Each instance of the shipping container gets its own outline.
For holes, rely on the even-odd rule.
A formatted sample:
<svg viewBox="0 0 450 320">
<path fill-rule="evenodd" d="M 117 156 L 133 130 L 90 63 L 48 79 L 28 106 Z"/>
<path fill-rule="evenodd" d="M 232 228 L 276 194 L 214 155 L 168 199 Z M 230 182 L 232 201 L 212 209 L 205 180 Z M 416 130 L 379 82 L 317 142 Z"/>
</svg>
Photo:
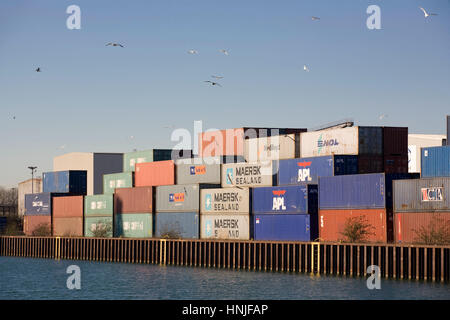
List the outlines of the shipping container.
<svg viewBox="0 0 450 320">
<path fill-rule="evenodd" d="M 204 183 L 221 184 L 221 164 L 176 164 L 176 184 L 189 184 Z"/>
<path fill-rule="evenodd" d="M 29 179 L 19 183 L 18 186 L 18 215 L 22 218 L 25 213 L 25 195 L 28 194 L 38 193 L 42 193 L 42 179 L 40 178 L 32 178 L 34 179 Z"/>
<path fill-rule="evenodd" d="M 250 214 L 250 188 L 228 188 L 224 189 L 220 188 L 216 189 L 205 189 L 201 190 L 200 212 L 203 214 L 222 214 L 226 213 L 237 214 Z"/>
<path fill-rule="evenodd" d="M 135 188 L 124 188 L 116 189 L 114 196 L 114 213 L 153 213 L 153 187 L 137 187 Z"/>
<path fill-rule="evenodd" d="M 382 156 L 383 154 L 383 129 L 380 127 L 363 127 L 354 127 L 324 130 L 301 133 L 300 137 L 301 157 L 310 157 L 332 155 L 353 155 L 374 154 Z"/>
<path fill-rule="evenodd" d="M 116 214 L 114 222 L 115 230 L 114 235 L 115 237 L 138 238 L 147 238 L 153 236 L 153 213 L 128 213 L 126 214 Z"/>
<path fill-rule="evenodd" d="M 53 202 L 52 214 L 53 218 L 83 218 L 84 208 L 84 196 L 66 196 L 62 197 L 54 197 Z"/>
<path fill-rule="evenodd" d="M 271 186 L 276 184 L 277 175 L 276 172 L 276 161 L 267 161 L 269 162 L 249 163 L 225 164 L 222 165 L 222 188 L 237 187 L 254 187 Z"/>
<path fill-rule="evenodd" d="M 408 173 L 408 156 L 406 153 L 405 155 L 397 156 L 385 156 L 384 159 L 384 172 L 387 173 Z"/>
<path fill-rule="evenodd" d="M 167 161 L 162 161 L 136 164 L 135 181 L 135 187 L 148 186 L 173 185 L 175 182 L 175 166 L 173 160 L 169 160 Z"/>
<path fill-rule="evenodd" d="M 61 193 L 82 194 L 86 194 L 87 190 L 87 171 L 82 171 L 68 170 L 70 171 L 65 171 L 43 172 L 43 192 L 50 193 Z"/>
<path fill-rule="evenodd" d="M 278 185 L 302 185 L 305 183 L 317 183 L 320 176 L 328 176 L 352 174 L 358 174 L 358 157 L 354 155 L 338 155 L 336 156 L 328 156 L 282 160 L 279 161 L 278 181 Z"/>
<path fill-rule="evenodd" d="M 246 127 L 242 128 L 230 129 L 203 132 L 199 134 L 199 156 L 206 157 L 228 155 L 233 155 L 244 156 L 244 143 L 245 139 L 282 135 L 297 134 L 308 131 L 307 129 L 301 128 L 255 128 Z"/>
<path fill-rule="evenodd" d="M 254 225 L 253 227 L 254 231 L 254 240 L 261 241 L 259 240 L 278 241 L 313 241 L 317 238 L 317 234 L 312 236 L 310 225 L 310 219 L 314 216 L 317 220 L 317 215 L 311 216 L 308 214 L 264 214 L 262 215 L 255 215 L 252 217 Z"/>
<path fill-rule="evenodd" d="M 442 146 L 440 147 L 431 147 L 422 149 L 421 164 L 421 177 L 450 177 L 450 146 Z"/>
<path fill-rule="evenodd" d="M 256 162 L 272 160 L 291 159 L 301 156 L 299 147 L 300 143 L 299 139 L 300 135 L 291 134 L 289 135 L 284 135 L 247 139 L 244 142 L 244 157 L 246 162 Z"/>
<path fill-rule="evenodd" d="M 450 115 L 447 115 L 447 132 L 446 145 L 449 146 L 450 146 Z"/>
<path fill-rule="evenodd" d="M 83 170 L 87 171 L 87 195 L 102 194 L 103 192 L 103 174 L 119 173 L 122 172 L 123 166 L 123 153 L 86 153 L 74 152 L 55 157 L 53 161 L 53 171 L 78 170 Z"/>
<path fill-rule="evenodd" d="M 114 229 L 113 221 L 113 217 L 99 216 L 100 217 L 94 216 L 85 217 L 84 222 L 84 233 L 86 237 L 112 237 Z"/>
<path fill-rule="evenodd" d="M 114 210 L 113 202 L 114 194 L 106 194 L 104 195 L 94 195 L 85 197 L 85 216 L 99 216 L 112 217 Z"/>
<path fill-rule="evenodd" d="M 161 149 L 151 149 L 149 150 L 139 151 L 124 153 L 123 172 L 135 172 L 135 164 L 140 163 L 152 162 L 157 161 L 175 160 L 177 159 L 192 158 L 192 150 L 183 150 Z"/>
<path fill-rule="evenodd" d="M 52 210 L 52 199 L 53 195 L 50 193 L 36 193 L 32 194 L 25 194 L 25 215 L 41 215 L 39 216 L 47 215 L 51 216 Z"/>
<path fill-rule="evenodd" d="M 319 177 L 319 209 L 349 209 L 392 208 L 393 204 L 393 197 L 392 193 L 393 189 L 393 180 L 412 179 L 419 177 L 413 174 L 391 174 L 377 173 L 371 174 L 350 175 L 330 177 Z"/>
<path fill-rule="evenodd" d="M 200 190 L 207 188 L 217 188 L 221 185 L 211 184 L 191 184 L 187 185 L 160 186 L 156 187 L 156 212 L 199 212 L 200 208 Z"/>
<path fill-rule="evenodd" d="M 201 226 L 200 233 L 200 238 L 205 239 L 237 240 L 249 240 L 253 238 L 252 231 L 252 226 L 250 222 L 250 215 L 246 214 L 237 214 L 233 215 L 229 214 L 216 215 L 210 214 L 202 214 L 200 217 Z"/>
<path fill-rule="evenodd" d="M 317 213 L 318 207 L 318 189 L 317 185 L 294 186 L 262 187 L 252 189 L 252 213 L 255 214 L 312 214 Z"/>
<path fill-rule="evenodd" d="M 420 173 L 421 165 L 421 148 L 438 146 L 442 146 L 446 136 L 444 135 L 436 135 L 414 134 L 408 134 L 408 172 Z"/>
<path fill-rule="evenodd" d="M 384 172 L 384 157 L 381 155 L 358 155 L 358 174 L 380 173 Z"/>
<path fill-rule="evenodd" d="M 180 159 L 175 161 L 175 165 L 183 164 L 192 165 L 202 165 L 206 164 L 211 165 L 215 164 L 234 163 L 238 163 L 245 162 L 245 160 L 243 156 L 236 156 L 232 155 L 230 156 L 223 156 L 205 157 L 201 157 L 195 156 L 191 159 Z"/>
<path fill-rule="evenodd" d="M 402 156 L 407 155 L 408 151 L 408 127 L 383 127 L 383 146 L 384 152 L 382 153 L 386 156 Z"/>
<path fill-rule="evenodd" d="M 157 212 L 155 215 L 155 233 L 157 238 L 195 239 L 199 238 L 199 212 Z"/>
<path fill-rule="evenodd" d="M 394 181 L 394 211 L 397 212 L 450 212 L 450 177 L 442 177 L 440 178 L 426 178 L 410 180 L 402 180 Z"/>
<path fill-rule="evenodd" d="M 53 236 L 70 237 L 82 237 L 84 234 L 83 227 L 84 229 L 84 221 L 83 217 L 65 217 L 57 218 L 53 217 L 53 223 L 52 221 L 53 231 Z"/>
<path fill-rule="evenodd" d="M 104 194 L 110 194 L 114 193 L 115 189 L 118 188 L 132 188 L 134 185 L 134 173 L 132 172 L 126 172 L 122 173 L 110 174 L 104 175 L 104 184 L 103 191 L 104 189 Z"/>
<path fill-rule="evenodd" d="M 3 235 L 6 229 L 7 223 L 7 217 L 0 217 L 0 235 Z"/>
<path fill-rule="evenodd" d="M 25 215 L 23 225 L 25 235 L 30 236 L 36 235 L 44 236 L 52 236 L 52 220 L 50 215 Z M 40 232 L 37 234 L 35 232 Z"/>
<path fill-rule="evenodd" d="M 338 241 L 349 241 L 349 239 L 344 233 L 346 225 L 352 221 L 351 219 L 355 219 L 355 222 L 361 221 L 368 226 L 367 230 L 369 233 L 366 238 L 360 241 L 377 242 L 384 242 L 392 241 L 393 237 L 393 222 L 392 211 L 384 209 L 346 209 L 342 210 L 319 210 L 319 237 L 320 241 L 329 241 L 333 242 Z"/>
<path fill-rule="evenodd" d="M 447 232 L 447 237 L 450 224 L 450 210 L 446 212 L 411 212 L 405 213 L 399 212 L 394 213 L 394 238 L 396 243 L 416 243 L 425 244 L 425 240 L 427 236 L 433 234 L 437 235 L 441 231 Z"/>
</svg>

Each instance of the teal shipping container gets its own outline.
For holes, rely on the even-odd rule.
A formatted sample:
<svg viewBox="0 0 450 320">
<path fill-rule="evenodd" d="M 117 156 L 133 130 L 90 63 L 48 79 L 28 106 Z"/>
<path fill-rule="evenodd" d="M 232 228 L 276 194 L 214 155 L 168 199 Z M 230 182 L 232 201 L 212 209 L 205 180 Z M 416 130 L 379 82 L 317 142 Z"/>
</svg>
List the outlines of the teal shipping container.
<svg viewBox="0 0 450 320">
<path fill-rule="evenodd" d="M 85 212 L 84 211 L 85 216 L 97 216 L 95 217 L 101 216 L 112 217 L 114 212 L 113 202 L 114 196 L 113 194 L 107 194 L 103 195 L 97 195 L 85 196 L 85 204 L 84 208 Z"/>
<path fill-rule="evenodd" d="M 115 230 L 114 235 L 115 237 L 138 238 L 147 238 L 153 236 L 153 214 L 149 213 L 128 213 L 124 214 L 115 214 Z"/>
<path fill-rule="evenodd" d="M 85 223 L 84 233 L 85 237 L 94 237 L 109 238 L 113 236 L 113 217 L 97 217 L 85 217 L 84 223 Z"/>
<path fill-rule="evenodd" d="M 104 194 L 113 194 L 115 189 L 118 188 L 130 188 L 134 186 L 134 173 L 132 172 L 126 172 L 122 173 L 108 174 L 103 176 L 104 185 L 103 186 L 103 190 Z"/>
<path fill-rule="evenodd" d="M 138 151 L 133 152 L 125 153 L 123 159 L 123 172 L 135 172 L 135 164 L 139 163 L 159 161 L 172 160 L 188 158 L 192 158 L 192 150 L 183 150 L 161 149 L 152 149 L 148 150 Z"/>
</svg>

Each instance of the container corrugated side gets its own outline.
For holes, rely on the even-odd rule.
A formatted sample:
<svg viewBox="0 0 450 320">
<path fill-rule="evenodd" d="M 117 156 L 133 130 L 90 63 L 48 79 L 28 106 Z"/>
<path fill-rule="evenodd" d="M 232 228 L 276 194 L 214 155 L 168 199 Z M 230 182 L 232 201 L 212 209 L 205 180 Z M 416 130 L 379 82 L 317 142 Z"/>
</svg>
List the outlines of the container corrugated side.
<svg viewBox="0 0 450 320">
<path fill-rule="evenodd" d="M 205 214 L 221 214 L 228 213 L 235 214 L 237 213 L 250 214 L 250 188 L 216 188 L 214 189 L 201 189 L 200 213 Z"/>
<path fill-rule="evenodd" d="M 200 231 L 200 238 L 205 239 L 237 240 L 248 240 L 252 238 L 252 235 L 250 215 L 246 214 L 237 214 L 233 215 L 229 214 L 216 215 L 210 214 L 202 214 L 200 217 L 201 226 Z"/>
<path fill-rule="evenodd" d="M 394 238 L 396 243 L 418 243 L 425 244 L 424 236 L 429 235 L 434 232 L 436 234 L 439 230 L 441 226 L 446 226 L 450 225 L 450 211 L 446 212 L 434 212 L 394 213 Z M 441 229 L 444 230 L 445 227 Z"/>
<path fill-rule="evenodd" d="M 276 173 L 273 165 L 274 161 L 266 161 L 268 162 L 250 163 L 224 164 L 222 166 L 222 188 L 237 187 L 253 187 L 272 186 L 276 181 Z"/>
<path fill-rule="evenodd" d="M 132 188 L 134 185 L 134 173 L 132 172 L 123 172 L 125 173 L 108 174 L 103 176 L 104 180 L 103 179 L 104 183 L 103 190 L 104 194 L 110 194 L 114 193 L 115 189 L 118 188 Z"/>
<path fill-rule="evenodd" d="M 244 143 L 244 157 L 247 162 L 257 162 L 271 160 L 292 159 L 296 157 L 296 152 L 295 133 L 290 135 L 286 135 L 265 137 L 250 139 L 246 139 Z"/>
<path fill-rule="evenodd" d="M 422 149 L 421 158 L 421 177 L 450 177 L 450 146 L 442 146 L 440 147 L 431 147 Z"/>
<path fill-rule="evenodd" d="M 408 149 L 408 127 L 383 127 L 383 142 L 384 156 L 400 156 L 407 155 Z"/>
<path fill-rule="evenodd" d="M 25 215 L 51 215 L 52 211 L 52 193 L 36 193 L 32 194 L 25 194 Z"/>
<path fill-rule="evenodd" d="M 175 168 L 174 161 L 169 160 L 167 161 L 159 161 L 155 162 L 145 163 L 136 164 L 135 181 L 135 187 L 148 186 L 173 185 L 175 182 Z"/>
<path fill-rule="evenodd" d="M 73 170 L 67 171 L 43 172 L 43 192 L 58 193 L 87 194 L 87 171 Z"/>
<path fill-rule="evenodd" d="M 200 165 L 192 164 L 176 164 L 176 180 L 177 184 L 185 184 L 204 183 L 221 184 L 221 164 L 198 164 Z"/>
<path fill-rule="evenodd" d="M 114 212 L 117 213 L 152 213 L 154 208 L 153 203 L 153 199 L 154 187 L 136 187 L 134 188 L 120 188 L 115 190 L 114 199 Z"/>
<path fill-rule="evenodd" d="M 265 214 L 263 215 L 254 215 L 252 218 L 254 225 L 254 240 L 283 241 L 309 241 L 314 240 L 318 236 L 312 237 L 310 225 L 310 214 Z"/>
<path fill-rule="evenodd" d="M 199 212 L 200 194 L 200 190 L 204 188 L 216 188 L 221 185 L 207 184 L 190 184 L 188 185 L 183 185 L 161 186 L 156 187 L 156 212 Z"/>
<path fill-rule="evenodd" d="M 114 196 L 113 194 L 106 194 L 104 195 L 94 195 L 85 197 L 85 216 L 112 216 L 114 212 L 113 200 Z"/>
<path fill-rule="evenodd" d="M 128 213 L 126 214 L 115 214 L 114 219 L 114 224 L 115 228 L 114 237 L 140 238 L 147 238 L 153 236 L 153 213 Z"/>
<path fill-rule="evenodd" d="M 123 172 L 135 171 L 135 165 L 138 163 L 143 163 L 157 161 L 163 161 L 181 159 L 188 158 L 192 158 L 192 150 L 183 150 L 161 149 L 152 149 L 148 150 L 138 151 L 126 153 L 124 155 Z"/>
<path fill-rule="evenodd" d="M 73 217 L 57 218 L 53 217 L 53 223 L 52 221 L 53 231 L 53 236 L 72 237 L 82 237 L 84 234 L 84 221 L 83 217 Z"/>
<path fill-rule="evenodd" d="M 101 217 L 93 216 L 89 216 L 91 217 L 85 217 L 84 222 L 84 231 L 85 237 L 93 237 L 95 236 L 94 231 L 95 233 L 97 229 L 98 230 L 100 231 L 105 230 L 106 237 L 112 237 L 113 235 L 114 228 L 113 221 L 113 217 L 107 217 L 103 216 Z"/>
<path fill-rule="evenodd" d="M 155 215 L 155 233 L 156 237 L 160 238 L 164 238 L 199 239 L 199 229 L 200 217 L 198 212 L 157 212 Z"/>
<path fill-rule="evenodd" d="M 51 236 L 52 230 L 52 219 L 50 215 L 26 215 L 27 216 L 24 216 L 23 230 L 26 236 L 32 236 L 35 230 L 39 228 L 41 232 L 42 231 L 44 230 L 48 232 L 48 236 Z"/>
<path fill-rule="evenodd" d="M 53 200 L 52 214 L 53 218 L 83 218 L 84 210 L 84 196 L 66 196 L 64 197 L 55 197 Z"/>
</svg>

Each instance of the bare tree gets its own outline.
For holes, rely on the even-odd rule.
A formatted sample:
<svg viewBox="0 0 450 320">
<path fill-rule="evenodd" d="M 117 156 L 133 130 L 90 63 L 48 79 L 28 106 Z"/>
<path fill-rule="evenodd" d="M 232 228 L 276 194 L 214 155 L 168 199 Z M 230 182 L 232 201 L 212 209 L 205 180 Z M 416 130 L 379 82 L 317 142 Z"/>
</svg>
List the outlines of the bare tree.
<svg viewBox="0 0 450 320">
<path fill-rule="evenodd" d="M 18 192 L 17 188 L 5 189 L 7 188 L 1 187 L 0 188 L 0 205 L 11 206 L 17 206 L 18 202 Z"/>
</svg>

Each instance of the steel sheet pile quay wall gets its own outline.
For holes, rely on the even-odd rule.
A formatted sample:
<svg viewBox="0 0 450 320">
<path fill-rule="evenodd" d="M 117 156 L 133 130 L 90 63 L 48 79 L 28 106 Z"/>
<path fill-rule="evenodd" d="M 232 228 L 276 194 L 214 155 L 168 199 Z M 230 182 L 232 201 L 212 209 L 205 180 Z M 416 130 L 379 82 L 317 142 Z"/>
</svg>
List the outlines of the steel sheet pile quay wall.
<svg viewBox="0 0 450 320">
<path fill-rule="evenodd" d="M 247 139 L 244 142 L 244 157 L 246 162 L 257 162 L 270 160 L 291 159 L 300 157 L 300 134 L 290 134 L 288 135 L 279 135 L 266 137 Z"/>
<path fill-rule="evenodd" d="M 85 196 L 85 220 L 84 231 L 86 237 L 92 237 L 101 232 L 105 232 L 107 237 L 113 237 L 114 223 L 113 219 L 114 209 L 114 194 L 106 194 L 102 195 Z"/>
<path fill-rule="evenodd" d="M 135 165 L 136 169 L 135 176 L 135 187 L 149 186 L 153 186 L 172 185 L 175 183 L 175 165 L 173 160 L 168 160 L 166 161 L 161 161 L 145 163 L 139 163 Z"/>
<path fill-rule="evenodd" d="M 427 243 L 427 235 L 429 240 L 437 240 L 437 236 L 440 234 L 448 237 L 448 233 L 450 222 L 450 177 L 439 177 L 435 178 L 425 178 L 413 180 L 398 181 L 394 181 L 394 234 L 395 242 L 412 243 Z"/>
<path fill-rule="evenodd" d="M 417 178 L 417 175 L 409 174 L 382 174 L 375 174 L 353 175 L 330 177 L 323 177 L 319 178 L 319 238 L 325 241 L 335 241 L 346 240 L 343 234 L 346 224 L 353 218 L 366 220 L 371 229 L 366 241 L 380 241 L 385 242 L 393 240 L 393 180 L 410 179 Z"/>
<path fill-rule="evenodd" d="M 383 140 L 384 170 L 382 170 L 386 173 L 408 173 L 408 127 L 383 127 Z"/>
<path fill-rule="evenodd" d="M 239 187 L 253 187 L 272 186 L 276 184 L 278 161 L 264 161 L 266 162 L 248 163 L 224 164 L 222 166 L 222 188 Z"/>
<path fill-rule="evenodd" d="M 173 160 L 187 158 L 192 158 L 192 150 L 183 150 L 161 149 L 152 149 L 148 150 L 124 153 L 123 164 L 123 172 L 135 172 L 135 165 L 139 163 L 143 163 L 160 161 Z"/>
<path fill-rule="evenodd" d="M 200 213 L 201 230 L 200 235 L 202 239 L 221 239 L 244 240 L 248 240 L 252 238 L 252 232 L 250 214 L 250 189 L 245 187 L 243 188 L 223 188 L 205 189 L 201 190 Z"/>
<path fill-rule="evenodd" d="M 317 185 L 310 184 L 299 186 L 285 186 L 254 188 L 252 191 L 252 202 L 253 224 L 254 236 L 255 240 L 275 240 L 298 241 L 308 241 L 317 239 L 318 235 L 317 217 L 318 209 L 318 190 Z"/>
<path fill-rule="evenodd" d="M 421 148 L 431 147 L 438 146 L 442 146 L 444 141 L 446 137 L 445 135 L 436 135 L 414 134 L 408 134 L 408 172 L 413 173 L 420 173 L 421 169 Z"/>
<path fill-rule="evenodd" d="M 45 233 L 50 236 L 52 232 L 52 203 L 53 198 L 61 194 L 43 193 L 36 193 L 34 194 L 26 194 L 25 197 L 24 228 L 23 232 L 27 235 L 32 235 L 36 232 Z"/>
<path fill-rule="evenodd" d="M 43 172 L 43 192 L 50 193 L 68 193 L 72 194 L 85 195 L 87 192 L 87 171 L 82 171 L 68 170 L 70 171 L 65 171 Z"/>
<path fill-rule="evenodd" d="M 142 238 L 151 237 L 153 236 L 153 187 L 138 187 L 134 188 L 124 188 L 116 189 L 114 196 L 114 236 L 117 237 Z"/>
<path fill-rule="evenodd" d="M 53 200 L 52 214 L 53 218 L 53 224 L 52 222 L 54 236 L 77 236 L 79 237 L 84 235 L 84 196 L 65 196 L 63 197 L 55 197 Z"/>
<path fill-rule="evenodd" d="M 104 187 L 103 185 L 104 194 L 113 194 L 116 188 L 130 188 L 134 186 L 134 173 L 132 172 L 122 172 L 124 173 L 120 173 L 110 174 L 104 175 Z"/>
<path fill-rule="evenodd" d="M 186 185 L 180 185 L 160 186 L 156 187 L 156 196 L 155 233 L 157 237 L 176 238 L 199 238 L 199 212 L 200 190 L 206 188 L 218 188 L 220 185 L 211 184 L 188 184 Z"/>
<path fill-rule="evenodd" d="M 442 146 L 440 147 L 431 147 L 422 149 L 421 158 L 421 178 L 432 177 L 450 177 L 450 146 Z"/>
</svg>

